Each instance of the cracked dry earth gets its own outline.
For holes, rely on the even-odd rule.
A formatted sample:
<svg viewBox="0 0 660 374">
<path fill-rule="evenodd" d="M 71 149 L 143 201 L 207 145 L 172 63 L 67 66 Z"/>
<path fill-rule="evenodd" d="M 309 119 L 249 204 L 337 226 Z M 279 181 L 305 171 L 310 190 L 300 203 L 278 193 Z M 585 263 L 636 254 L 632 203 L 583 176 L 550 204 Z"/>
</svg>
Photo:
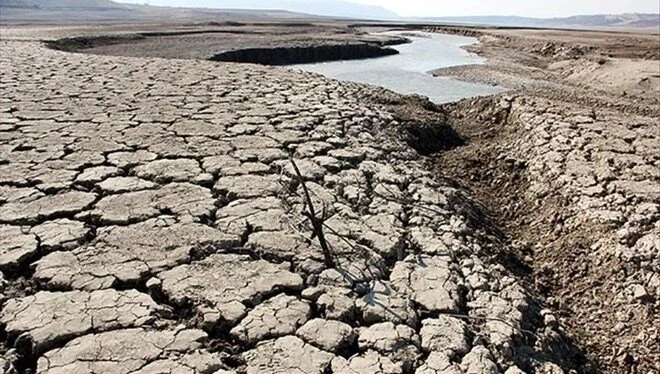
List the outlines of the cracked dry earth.
<svg viewBox="0 0 660 374">
<path fill-rule="evenodd" d="M 366 91 L 378 96 L 380 90 L 275 68 L 195 61 L 81 55 L 48 50 L 37 42 L 1 41 L 0 46 L 0 262 L 3 304 L 0 319 L 3 329 L 0 364 L 6 372 L 54 373 L 419 373 L 558 373 L 573 368 L 578 354 L 523 279 L 500 260 L 510 249 L 496 238 L 481 206 L 470 200 L 463 190 L 437 179 L 424 166 L 425 159 L 405 142 L 391 113 L 361 99 Z M 302 188 L 288 159 L 290 153 L 299 167 L 316 207 L 327 214 L 326 236 L 339 266 L 326 269 L 318 242 L 303 214 Z"/>
<path fill-rule="evenodd" d="M 611 373 L 657 373 L 660 367 L 658 296 L 660 289 L 660 196 L 658 164 L 660 147 L 657 118 L 626 114 L 602 108 L 586 109 L 578 105 L 522 95 L 505 95 L 456 103 L 463 109 L 453 111 L 473 118 L 454 119 L 453 126 L 471 138 L 470 145 L 452 150 L 435 161 L 436 172 L 458 176 L 461 181 L 475 190 L 475 195 L 490 206 L 498 208 L 495 214 L 515 240 L 513 244 L 522 259 L 533 271 L 536 288 L 553 310 L 561 325 L 567 328 L 601 371 Z"/>
</svg>

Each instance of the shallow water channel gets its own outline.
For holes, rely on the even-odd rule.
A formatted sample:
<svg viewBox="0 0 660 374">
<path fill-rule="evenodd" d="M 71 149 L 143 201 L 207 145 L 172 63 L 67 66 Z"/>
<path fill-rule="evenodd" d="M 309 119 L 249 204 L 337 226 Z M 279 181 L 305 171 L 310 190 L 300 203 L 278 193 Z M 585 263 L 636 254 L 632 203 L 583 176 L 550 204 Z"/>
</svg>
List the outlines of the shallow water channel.
<svg viewBox="0 0 660 374">
<path fill-rule="evenodd" d="M 443 34 L 415 32 L 413 37 L 408 33 L 403 33 L 412 43 L 394 46 L 401 54 L 384 57 L 370 59 L 291 65 L 290 68 L 319 73 L 331 78 L 381 86 L 402 94 L 417 94 L 426 96 L 434 102 L 439 103 L 451 102 L 470 97 L 487 95 L 503 92 L 503 88 L 481 84 L 469 83 L 441 77 L 434 77 L 427 72 L 436 69 L 446 67 L 484 63 L 484 59 L 461 48 L 463 46 L 479 42 L 474 38 Z M 388 34 L 403 34 L 400 32 L 392 32 Z"/>
</svg>

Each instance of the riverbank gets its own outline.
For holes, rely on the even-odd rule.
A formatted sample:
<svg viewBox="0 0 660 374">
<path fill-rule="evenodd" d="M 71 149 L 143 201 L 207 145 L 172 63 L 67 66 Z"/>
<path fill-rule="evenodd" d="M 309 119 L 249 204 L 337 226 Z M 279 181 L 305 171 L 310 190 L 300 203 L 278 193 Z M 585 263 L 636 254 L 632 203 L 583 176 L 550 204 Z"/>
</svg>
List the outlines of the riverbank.
<svg viewBox="0 0 660 374">
<path fill-rule="evenodd" d="M 489 64 L 454 67 L 432 71 L 434 75 L 487 84 L 500 85 L 521 92 L 553 100 L 572 102 L 591 108 L 600 108 L 657 117 L 660 113 L 660 73 L 658 67 L 657 34 L 573 31 L 508 30 L 470 29 L 469 34 L 479 38 L 479 43 L 465 49 L 488 59 Z M 439 28 L 439 32 L 465 34 L 465 29 Z"/>
<path fill-rule="evenodd" d="M 660 248 L 660 187 L 658 118 L 660 114 L 660 66 L 651 44 L 636 42 L 659 36 L 610 34 L 605 44 L 602 33 L 558 32 L 511 32 L 483 30 L 477 34 L 481 43 L 468 49 L 489 58 L 488 64 L 436 70 L 433 74 L 471 81 L 504 85 L 515 90 L 508 95 L 450 104 L 443 108 L 450 114 L 449 124 L 467 139 L 466 146 L 445 153 L 434 163 L 439 173 L 459 180 L 496 214 L 498 221 L 513 240 L 518 254 L 533 271 L 532 279 L 562 322 L 604 373 L 654 372 L 659 370 L 658 328 Z"/>
</svg>

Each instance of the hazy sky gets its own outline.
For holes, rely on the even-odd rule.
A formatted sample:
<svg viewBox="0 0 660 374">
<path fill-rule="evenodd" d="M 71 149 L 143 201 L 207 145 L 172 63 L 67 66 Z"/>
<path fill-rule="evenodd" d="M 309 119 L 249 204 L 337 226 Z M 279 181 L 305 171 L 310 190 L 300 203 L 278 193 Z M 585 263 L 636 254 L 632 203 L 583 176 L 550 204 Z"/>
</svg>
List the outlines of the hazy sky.
<svg viewBox="0 0 660 374">
<path fill-rule="evenodd" d="M 660 0 L 654 0 L 405 0 L 348 0 L 357 3 L 383 6 L 403 16 L 458 16 L 481 15 L 515 15 L 545 18 L 566 16 L 582 14 L 612 14 L 638 12 L 643 13 L 660 13 Z M 148 2 L 152 5 L 181 5 L 182 1 L 174 0 L 118 0 L 122 2 L 144 3 Z M 182 2 L 187 6 L 195 6 L 195 0 Z M 268 4 L 268 0 L 264 0 L 263 4 Z M 316 0 L 306 0 L 312 3 Z"/>
<path fill-rule="evenodd" d="M 353 2 L 380 5 L 392 10 L 403 16 L 455 16 L 478 15 L 514 15 L 546 18 L 585 14 L 612 14 L 636 12 L 641 13 L 660 13 L 660 0 L 654 0 L 409 0 L 405 1 L 397 0 L 357 0 Z"/>
</svg>

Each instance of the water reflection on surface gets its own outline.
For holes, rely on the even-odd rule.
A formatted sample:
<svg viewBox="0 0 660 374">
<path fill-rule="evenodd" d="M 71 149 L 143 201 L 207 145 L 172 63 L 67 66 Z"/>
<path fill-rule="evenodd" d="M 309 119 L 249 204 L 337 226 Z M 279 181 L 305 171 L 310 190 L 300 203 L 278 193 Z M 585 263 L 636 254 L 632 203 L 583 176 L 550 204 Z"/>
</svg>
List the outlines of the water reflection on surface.
<svg viewBox="0 0 660 374">
<path fill-rule="evenodd" d="M 341 61 L 310 64 L 292 65 L 290 68 L 319 73 L 331 78 L 381 86 L 403 94 L 418 94 L 429 97 L 433 102 L 440 103 L 455 101 L 469 97 L 487 95 L 503 92 L 503 88 L 480 84 L 463 82 L 446 78 L 431 76 L 428 71 L 439 68 L 483 63 L 485 59 L 461 49 L 461 46 L 473 44 L 477 42 L 476 38 L 430 33 L 421 33 L 415 32 L 415 37 L 405 34 L 413 43 L 391 47 L 398 50 L 400 54 L 391 56 L 362 60 Z"/>
</svg>

